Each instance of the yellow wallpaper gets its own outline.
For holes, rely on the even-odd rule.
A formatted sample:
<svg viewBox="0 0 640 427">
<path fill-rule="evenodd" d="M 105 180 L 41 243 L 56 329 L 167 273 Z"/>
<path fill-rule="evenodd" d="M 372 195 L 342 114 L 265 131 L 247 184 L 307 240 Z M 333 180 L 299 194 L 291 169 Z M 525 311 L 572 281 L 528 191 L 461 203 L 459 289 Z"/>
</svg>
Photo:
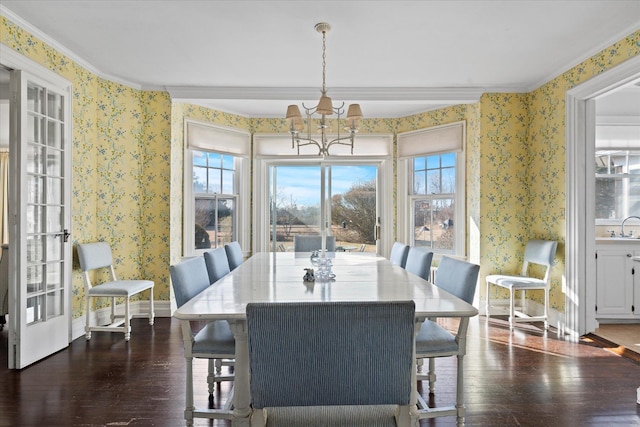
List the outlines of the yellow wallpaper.
<svg viewBox="0 0 640 427">
<path fill-rule="evenodd" d="M 182 203 L 183 122 L 185 117 L 260 133 L 287 132 L 284 119 L 251 119 L 188 104 L 171 103 L 166 93 L 140 91 L 98 78 L 1 16 L 0 42 L 67 78 L 73 83 L 73 238 L 75 242 L 104 239 L 113 243 L 121 276 L 147 276 L 156 281 L 156 299 L 169 300 L 168 264 L 179 259 L 181 253 Z M 488 272 L 513 271 L 520 267 L 523 245 L 531 238 L 557 239 L 560 243 L 552 276 L 551 306 L 557 310 L 564 311 L 564 296 L 560 290 L 564 268 L 564 163 L 564 98 L 567 90 L 640 53 L 640 34 L 639 30 L 528 94 L 485 94 L 477 104 L 456 106 L 397 119 L 363 119 L 361 133 L 398 133 L 463 120 L 467 121 L 467 187 L 468 251 L 471 260 L 481 265 L 481 282 Z M 83 315 L 82 298 L 84 291 L 76 268 L 73 281 L 73 317 Z M 505 296 L 495 289 L 497 297 Z"/>
<path fill-rule="evenodd" d="M 3 17 L 0 17 L 0 42 L 71 81 L 73 86 L 72 109 L 73 116 L 72 169 L 72 239 L 74 243 L 103 240 L 112 244 L 116 272 L 123 279 L 144 277 L 156 281 L 155 298 L 167 300 L 169 296 L 168 263 L 169 255 L 169 212 L 170 144 L 170 101 L 167 93 L 141 91 L 99 78 Z M 74 265 L 72 284 L 72 312 L 74 318 L 84 315 L 84 287 L 78 266 Z"/>
</svg>

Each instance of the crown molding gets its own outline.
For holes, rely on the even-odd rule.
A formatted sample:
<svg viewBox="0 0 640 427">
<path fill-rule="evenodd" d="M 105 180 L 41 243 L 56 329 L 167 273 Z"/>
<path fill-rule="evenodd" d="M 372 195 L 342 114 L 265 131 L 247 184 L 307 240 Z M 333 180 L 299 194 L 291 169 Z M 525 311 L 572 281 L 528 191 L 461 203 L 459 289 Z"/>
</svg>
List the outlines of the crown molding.
<svg viewBox="0 0 640 427">
<path fill-rule="evenodd" d="M 441 103 L 474 103 L 478 101 L 483 93 L 488 92 L 483 88 L 431 88 L 409 87 L 374 88 L 364 88 L 360 87 L 342 88 L 329 88 L 328 93 L 333 99 L 352 99 L 360 101 L 431 101 Z M 320 89 L 316 87 L 286 87 L 282 88 L 266 87 L 229 87 L 207 86 L 168 86 L 164 88 L 170 95 L 173 100 L 190 99 L 267 100 L 314 99 L 320 95 Z"/>
</svg>

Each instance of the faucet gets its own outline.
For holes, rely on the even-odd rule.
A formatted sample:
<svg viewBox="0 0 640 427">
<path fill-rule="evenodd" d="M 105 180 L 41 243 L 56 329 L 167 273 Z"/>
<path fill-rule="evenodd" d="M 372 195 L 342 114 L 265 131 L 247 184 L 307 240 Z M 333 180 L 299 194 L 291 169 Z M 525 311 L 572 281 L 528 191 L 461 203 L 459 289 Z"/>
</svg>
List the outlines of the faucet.
<svg viewBox="0 0 640 427">
<path fill-rule="evenodd" d="M 633 233 L 633 231 L 628 234 L 630 235 L 626 236 L 624 233 L 624 226 L 626 221 L 632 218 L 639 219 L 640 221 L 640 217 L 638 216 L 629 216 L 622 221 L 621 228 L 621 232 L 620 237 L 632 237 Z"/>
</svg>

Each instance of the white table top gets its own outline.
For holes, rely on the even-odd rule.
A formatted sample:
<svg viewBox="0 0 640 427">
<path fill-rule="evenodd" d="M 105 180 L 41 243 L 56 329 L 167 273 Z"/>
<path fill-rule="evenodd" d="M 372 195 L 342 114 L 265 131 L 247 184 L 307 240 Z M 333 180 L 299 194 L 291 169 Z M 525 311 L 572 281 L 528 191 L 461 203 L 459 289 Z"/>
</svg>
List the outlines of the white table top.
<svg viewBox="0 0 640 427">
<path fill-rule="evenodd" d="M 416 317 L 472 317 L 479 313 L 475 307 L 397 266 L 393 265 L 385 258 L 363 253 L 338 252 L 331 254 L 335 279 L 330 281 L 303 282 L 304 268 L 313 268 L 308 253 L 278 252 L 257 253 L 229 274 L 180 307 L 174 314 L 176 318 L 184 320 L 245 319 L 246 304 L 256 302 L 371 301 L 392 301 L 413 300 L 416 308 Z"/>
</svg>

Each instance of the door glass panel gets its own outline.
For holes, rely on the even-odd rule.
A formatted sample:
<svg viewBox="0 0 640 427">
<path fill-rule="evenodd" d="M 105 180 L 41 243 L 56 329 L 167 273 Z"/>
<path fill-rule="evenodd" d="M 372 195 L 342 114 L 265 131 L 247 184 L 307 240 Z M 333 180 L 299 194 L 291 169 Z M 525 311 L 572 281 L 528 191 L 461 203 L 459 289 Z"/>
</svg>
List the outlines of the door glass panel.
<svg viewBox="0 0 640 427">
<path fill-rule="evenodd" d="M 27 208 L 27 233 L 38 233 L 43 231 L 42 214 L 42 207 L 35 205 L 28 205 Z"/>
<path fill-rule="evenodd" d="M 62 236 L 48 234 L 47 239 L 47 243 L 46 247 L 47 251 L 46 254 L 46 258 L 47 262 L 57 261 L 61 260 L 62 254 L 62 245 L 63 241 Z"/>
<path fill-rule="evenodd" d="M 42 160 L 44 157 L 44 147 L 36 144 L 29 144 L 26 149 L 27 153 L 26 169 L 28 173 L 34 173 L 39 174 L 44 172 L 42 168 L 43 163 Z"/>
<path fill-rule="evenodd" d="M 63 97 L 58 94 L 51 92 L 47 92 L 47 113 L 48 117 L 55 119 L 62 120 L 64 119 L 63 114 Z"/>
<path fill-rule="evenodd" d="M 27 203 L 32 204 L 43 203 L 43 195 L 42 190 L 44 187 L 44 181 L 42 177 L 32 175 L 28 175 L 27 180 Z"/>
<path fill-rule="evenodd" d="M 27 298 L 26 320 L 27 325 L 37 322 L 42 321 L 43 319 L 44 295 L 40 295 L 36 296 Z"/>
<path fill-rule="evenodd" d="M 61 263 L 50 263 L 46 265 L 47 279 L 47 290 L 55 290 L 60 288 L 61 267 Z"/>
<path fill-rule="evenodd" d="M 62 133 L 63 129 L 61 123 L 53 122 L 48 122 L 47 141 L 47 145 L 50 147 L 60 148 L 62 145 Z"/>
<path fill-rule="evenodd" d="M 30 294 L 41 292 L 44 290 L 43 278 L 44 278 L 44 265 L 32 265 L 27 268 L 27 293 Z"/>
<path fill-rule="evenodd" d="M 47 178 L 47 203 L 59 204 L 61 203 L 62 189 L 62 181 L 57 178 Z"/>
<path fill-rule="evenodd" d="M 53 206 L 47 207 L 46 228 L 46 232 L 58 232 L 64 228 L 62 220 L 63 220 L 62 215 L 62 208 Z"/>
<path fill-rule="evenodd" d="M 27 108 L 29 112 L 34 112 L 42 114 L 44 113 L 44 104 L 45 88 L 29 83 L 27 89 Z"/>
<path fill-rule="evenodd" d="M 47 309 L 47 318 L 51 318 L 53 317 L 62 315 L 64 306 L 63 296 L 64 294 L 62 290 L 58 290 L 46 293 L 47 301 L 46 305 Z"/>
<path fill-rule="evenodd" d="M 62 176 L 62 152 L 58 150 L 54 149 L 49 149 L 47 152 L 47 168 L 46 173 L 51 176 Z"/>
<path fill-rule="evenodd" d="M 30 263 L 38 263 L 43 262 L 43 237 L 36 235 L 34 236 L 28 236 L 27 241 L 27 261 Z"/>
<path fill-rule="evenodd" d="M 271 168 L 270 176 L 272 204 L 270 218 L 270 245 L 273 250 L 293 250 L 293 235 L 322 235 L 321 220 L 321 209 L 326 209 L 326 234 L 336 236 L 336 251 L 376 251 L 375 237 L 377 188 L 377 166 L 373 165 L 278 165 Z M 321 185 L 322 168 L 324 168 L 325 186 Z M 329 202 L 323 204 L 323 199 Z"/>
</svg>

